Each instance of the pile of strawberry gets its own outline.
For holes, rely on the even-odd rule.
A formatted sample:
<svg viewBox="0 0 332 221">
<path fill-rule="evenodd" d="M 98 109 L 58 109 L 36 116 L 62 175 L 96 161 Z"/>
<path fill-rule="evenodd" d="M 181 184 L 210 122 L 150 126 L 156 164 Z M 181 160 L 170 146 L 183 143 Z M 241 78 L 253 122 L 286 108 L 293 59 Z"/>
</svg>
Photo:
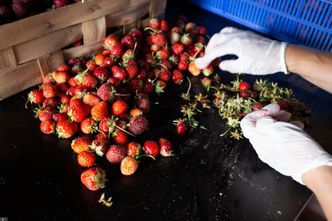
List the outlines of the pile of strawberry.
<svg viewBox="0 0 332 221">
<path fill-rule="evenodd" d="M 158 142 L 151 140 L 146 140 L 142 145 L 135 140 L 137 136 L 143 133 L 148 129 L 149 121 L 146 115 L 150 110 L 150 95 L 154 93 L 161 94 L 169 83 L 182 84 L 185 72 L 190 71 L 193 75 L 197 75 L 201 72 L 194 64 L 195 57 L 203 55 L 207 32 L 204 27 L 198 27 L 193 23 L 186 23 L 184 18 L 179 18 L 176 26 L 170 29 L 166 20 L 151 19 L 147 27 L 143 30 L 134 28 L 121 37 L 111 34 L 104 41 L 104 50 L 96 56 L 72 58 L 65 64 L 60 65 L 52 72 L 47 74 L 38 89 L 33 89 L 28 95 L 28 101 L 39 106 L 35 108 L 36 117 L 40 120 L 40 130 L 46 134 L 55 134 L 60 138 L 74 138 L 71 143 L 71 148 L 77 155 L 77 162 L 83 167 L 89 168 L 81 174 L 81 182 L 89 189 L 94 191 L 105 187 L 105 170 L 96 165 L 96 157 L 106 157 L 110 164 L 120 164 L 121 174 L 128 175 L 134 174 L 138 167 L 138 159 L 144 156 L 155 158 L 160 155 L 167 157 L 172 155 L 172 143 L 166 138 L 159 138 Z M 212 68 L 208 67 L 204 72 L 212 72 Z"/>
</svg>

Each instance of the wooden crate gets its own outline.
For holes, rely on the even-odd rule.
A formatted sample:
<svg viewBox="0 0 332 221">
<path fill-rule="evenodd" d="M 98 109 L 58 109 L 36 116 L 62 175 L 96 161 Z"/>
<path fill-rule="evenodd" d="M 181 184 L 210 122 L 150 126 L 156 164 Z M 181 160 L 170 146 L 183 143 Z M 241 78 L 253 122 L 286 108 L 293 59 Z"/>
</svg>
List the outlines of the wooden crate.
<svg viewBox="0 0 332 221">
<path fill-rule="evenodd" d="M 147 22 L 149 17 L 159 17 L 163 16 L 165 9 L 167 0 L 90 0 L 83 3 L 78 3 L 23 19 L 16 22 L 0 26 L 0 101 L 12 95 L 41 82 L 44 75 L 69 58 L 90 54 L 102 48 L 101 42 L 106 36 L 106 28 L 119 27 L 121 30 L 124 24 L 126 27 L 139 26 Z M 81 46 L 63 49 L 67 46 L 83 38 L 83 45 Z"/>
</svg>

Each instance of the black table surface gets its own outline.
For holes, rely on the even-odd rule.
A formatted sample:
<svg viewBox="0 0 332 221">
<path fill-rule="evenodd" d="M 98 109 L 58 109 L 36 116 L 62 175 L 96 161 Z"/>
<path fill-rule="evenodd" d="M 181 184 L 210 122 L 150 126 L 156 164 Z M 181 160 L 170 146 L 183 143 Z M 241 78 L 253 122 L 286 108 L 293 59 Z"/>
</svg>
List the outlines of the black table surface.
<svg viewBox="0 0 332 221">
<path fill-rule="evenodd" d="M 198 118 L 208 130 L 197 130 L 183 137 L 175 136 L 170 120 L 177 117 L 180 99 L 178 97 L 179 87 L 171 86 L 166 94 L 162 95 L 158 104 L 153 105 L 149 118 L 151 123 L 150 129 L 142 138 L 156 139 L 162 135 L 170 138 L 175 146 L 175 157 L 169 158 L 158 157 L 156 161 L 145 159 L 141 161 L 139 169 L 133 176 L 127 177 L 120 175 L 119 166 L 111 166 L 104 161 L 100 164 L 106 169 L 109 182 L 105 191 L 112 195 L 114 204 L 110 209 L 97 203 L 101 192 L 91 192 L 81 185 L 79 177 L 83 169 L 78 166 L 75 155 L 70 148 L 70 140 L 58 139 L 54 136 L 43 135 L 39 130 L 39 121 L 33 118 L 32 110 L 24 108 L 27 91 L 18 94 L 0 102 L 0 217 L 7 217 L 11 220 L 125 220 L 133 219 L 162 220 L 293 220 L 311 195 L 307 188 L 280 174 L 260 161 L 248 141 L 235 142 L 218 136 L 225 128 L 222 121 L 217 120 L 217 115 L 213 109 Z M 332 96 L 294 75 L 285 76 L 281 74 L 268 75 L 264 78 L 278 82 L 282 85 L 293 88 L 297 97 L 308 105 L 313 110 L 313 120 L 308 132 L 332 153 L 330 133 L 332 126 Z M 240 26 L 185 2 L 170 1 L 167 8 L 167 18 L 172 21 L 177 15 L 184 14 L 192 21 L 207 27 L 211 34 L 227 25 Z M 253 81 L 256 77 L 244 76 L 248 81 Z M 230 78 L 226 73 L 221 73 L 221 77 Z M 194 86 L 197 80 L 193 79 Z"/>
</svg>

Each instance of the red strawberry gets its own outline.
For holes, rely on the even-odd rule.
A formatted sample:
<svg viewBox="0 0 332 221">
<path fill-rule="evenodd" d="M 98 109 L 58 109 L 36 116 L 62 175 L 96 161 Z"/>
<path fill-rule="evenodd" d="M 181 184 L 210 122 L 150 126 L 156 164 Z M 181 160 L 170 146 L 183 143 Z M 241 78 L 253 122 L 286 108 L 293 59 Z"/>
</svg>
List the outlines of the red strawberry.
<svg viewBox="0 0 332 221">
<path fill-rule="evenodd" d="M 153 44 L 152 44 L 150 48 L 151 52 L 155 52 L 155 53 L 159 51 L 161 47 L 159 45 Z"/>
<path fill-rule="evenodd" d="M 160 72 L 158 78 L 159 76 L 159 79 L 165 82 L 168 82 L 171 78 L 171 73 L 166 69 L 162 69 Z"/>
<path fill-rule="evenodd" d="M 118 85 L 118 84 L 120 80 L 114 77 L 110 77 L 108 78 L 106 83 L 107 83 L 114 86 Z"/>
<path fill-rule="evenodd" d="M 58 99 L 56 97 L 52 97 L 50 98 L 46 98 L 43 102 L 43 106 L 46 107 L 46 106 L 55 107 L 59 104 Z"/>
<path fill-rule="evenodd" d="M 179 55 L 183 53 L 184 49 L 184 45 L 181 43 L 176 43 L 171 46 L 172 50 L 175 55 Z"/>
<path fill-rule="evenodd" d="M 125 132 L 124 134 L 124 132 L 120 130 L 116 130 L 113 134 L 113 139 L 116 144 L 124 145 L 128 143 L 128 138 L 126 134 Z"/>
<path fill-rule="evenodd" d="M 187 127 L 186 123 L 182 120 L 179 120 L 176 125 L 176 129 L 178 134 L 180 134 L 180 135 L 185 133 L 187 131 Z"/>
<path fill-rule="evenodd" d="M 86 118 L 81 122 L 80 127 L 82 132 L 86 134 L 89 134 L 94 133 L 98 131 L 98 125 L 97 123 L 93 118 L 89 117 L 87 118 Z"/>
<path fill-rule="evenodd" d="M 44 84 L 55 83 L 55 82 L 52 76 L 52 73 L 49 73 L 45 75 L 43 79 L 43 82 Z"/>
<path fill-rule="evenodd" d="M 82 136 L 84 137 L 77 137 L 76 139 L 72 140 L 71 145 L 72 150 L 76 153 L 79 153 L 83 151 L 87 151 L 89 150 L 89 146 L 91 143 L 91 142 L 88 137 Z"/>
<path fill-rule="evenodd" d="M 139 115 L 141 116 L 133 117 L 130 120 L 129 126 L 129 130 L 135 135 L 139 135 L 143 133 L 148 127 L 148 121 L 143 115 Z"/>
<path fill-rule="evenodd" d="M 168 22 L 165 20 L 161 20 L 160 23 L 160 29 L 166 32 L 168 31 L 169 27 Z"/>
<path fill-rule="evenodd" d="M 164 48 L 160 50 L 156 53 L 156 57 L 160 60 L 165 60 L 169 58 L 169 53 L 167 49 L 165 48 Z"/>
<path fill-rule="evenodd" d="M 134 28 L 130 30 L 129 34 L 133 37 L 138 41 L 141 41 L 142 39 L 142 33 L 139 29 L 135 28 Z"/>
<path fill-rule="evenodd" d="M 143 98 L 138 98 L 135 102 L 136 106 L 145 113 L 148 113 L 150 111 L 150 107 L 151 107 L 150 101 L 148 97 L 141 97 Z"/>
<path fill-rule="evenodd" d="M 175 84 L 182 84 L 183 80 L 183 75 L 179 70 L 175 69 L 174 71 L 173 69 L 172 75 L 172 79 Z"/>
<path fill-rule="evenodd" d="M 105 171 L 99 167 L 93 167 L 95 168 L 91 168 L 85 171 L 81 174 L 81 181 L 89 190 L 94 191 L 101 189 L 105 187 L 106 177 Z"/>
<path fill-rule="evenodd" d="M 183 45 L 191 45 L 193 41 L 192 42 L 192 38 L 190 34 L 187 33 L 183 35 L 180 40 Z"/>
<path fill-rule="evenodd" d="M 18 18 L 21 18 L 26 16 L 28 12 L 27 10 L 24 6 L 24 5 L 18 2 L 13 2 L 11 5 L 12 10 Z"/>
<path fill-rule="evenodd" d="M 97 54 L 95 57 L 95 61 L 96 65 L 100 66 L 104 66 L 105 58 L 105 56 L 104 55 L 100 53 L 101 54 Z"/>
<path fill-rule="evenodd" d="M 280 107 L 281 111 L 282 110 L 288 111 L 289 110 L 289 106 L 287 102 L 283 100 L 279 100 L 278 102 L 277 100 L 277 103 Z"/>
<path fill-rule="evenodd" d="M 42 84 L 41 86 L 42 92 L 43 90 L 43 95 L 45 98 L 49 98 L 54 97 L 58 95 L 57 90 L 57 88 L 51 84 L 47 83 L 46 84 Z"/>
<path fill-rule="evenodd" d="M 44 106 L 46 107 L 41 107 L 37 108 L 34 110 L 36 119 L 38 117 L 40 121 L 50 120 L 53 119 L 53 115 L 55 112 L 54 108 L 50 106 Z"/>
<path fill-rule="evenodd" d="M 121 162 L 124 157 L 126 156 L 126 152 L 127 152 L 125 147 L 121 145 L 111 145 L 108 150 L 106 154 L 106 157 L 109 162 L 113 164 L 117 164 Z"/>
<path fill-rule="evenodd" d="M 89 106 L 94 106 L 102 100 L 93 92 L 89 92 L 85 94 L 83 98 L 83 102 L 86 104 L 91 105 Z"/>
<path fill-rule="evenodd" d="M 158 30 L 160 27 L 160 23 L 158 19 L 154 18 L 153 18 L 149 20 L 149 24 L 148 25 L 150 28 Z"/>
<path fill-rule="evenodd" d="M 95 69 L 96 67 L 97 69 L 97 65 L 95 61 L 95 60 L 92 59 L 87 61 L 86 62 L 85 64 L 86 68 L 89 68 L 89 71 L 94 71 Z"/>
<path fill-rule="evenodd" d="M 121 43 L 117 43 L 109 50 L 111 51 L 111 55 L 115 57 L 115 58 L 119 58 L 123 55 L 124 51 L 123 51 Z"/>
<path fill-rule="evenodd" d="M 138 167 L 138 163 L 137 160 L 131 157 L 124 157 L 126 158 L 122 159 L 120 166 L 120 170 L 122 174 L 127 176 L 131 175 L 135 173 Z"/>
<path fill-rule="evenodd" d="M 180 56 L 180 61 L 182 61 L 186 63 L 189 63 L 190 59 L 188 54 L 186 53 L 182 54 Z"/>
<path fill-rule="evenodd" d="M 263 105 L 259 102 L 256 102 L 252 103 L 252 105 L 253 110 L 256 110 L 254 111 L 259 110 L 263 108 Z"/>
<path fill-rule="evenodd" d="M 184 71 L 188 70 L 188 63 L 184 62 L 185 61 L 181 61 L 178 63 L 178 67 L 177 67 L 180 71 Z"/>
<path fill-rule="evenodd" d="M 112 111 L 115 116 L 118 116 L 123 114 L 127 112 L 128 110 L 128 105 L 123 100 L 119 99 L 120 100 L 116 100 L 112 105 Z"/>
<path fill-rule="evenodd" d="M 133 157 L 135 157 L 141 154 L 142 148 L 140 144 L 136 142 L 130 142 L 129 144 L 128 142 L 127 149 L 127 155 Z"/>
<path fill-rule="evenodd" d="M 126 75 L 127 75 L 125 70 L 122 68 L 118 66 L 114 66 L 111 68 L 113 76 L 114 77 L 120 80 L 124 80 L 126 79 Z"/>
<path fill-rule="evenodd" d="M 68 115 L 65 113 L 55 113 L 53 116 L 53 118 L 56 122 L 64 120 L 68 120 Z"/>
<path fill-rule="evenodd" d="M 197 32 L 202 35 L 207 35 L 207 30 L 204 26 L 200 26 L 198 27 L 197 28 Z"/>
<path fill-rule="evenodd" d="M 105 101 L 101 101 L 103 102 L 100 102 L 94 106 L 92 107 L 91 112 L 91 117 L 96 120 L 99 121 L 108 116 L 108 106 L 106 102 Z"/>
<path fill-rule="evenodd" d="M 160 150 L 160 154 L 165 157 L 173 156 L 172 155 L 172 151 L 173 147 L 171 142 L 168 139 L 164 138 L 160 138 L 159 140 Z"/>
<path fill-rule="evenodd" d="M 121 40 L 121 44 L 126 48 L 133 49 L 135 45 L 135 43 L 136 43 L 134 38 L 131 35 L 127 34 L 129 35 L 125 35 Z"/>
<path fill-rule="evenodd" d="M 108 78 L 110 74 L 109 74 L 108 70 L 104 67 L 98 67 L 96 68 L 95 68 L 93 73 L 95 77 L 96 77 L 101 81 L 103 82 L 104 81 Z"/>
<path fill-rule="evenodd" d="M 110 48 L 114 46 L 114 45 L 118 43 L 118 39 L 117 39 L 116 35 L 110 34 L 112 35 L 107 36 L 104 40 L 104 44 L 106 48 Z"/>
<path fill-rule="evenodd" d="M 129 59 L 131 60 L 128 60 L 126 68 L 126 70 L 128 74 L 129 79 L 131 79 L 137 76 L 138 72 L 138 68 L 136 63 L 133 59 Z"/>
<path fill-rule="evenodd" d="M 69 138 L 75 134 L 78 128 L 78 126 L 76 122 L 67 121 L 63 120 L 64 121 L 58 121 L 56 125 L 56 133 L 57 133 L 59 138 Z"/>
<path fill-rule="evenodd" d="M 41 104 L 44 100 L 45 99 L 43 95 L 43 92 L 41 90 L 35 89 L 33 90 L 30 92 L 29 91 L 28 97 L 28 101 L 31 103 L 37 104 Z"/>
<path fill-rule="evenodd" d="M 62 92 L 65 93 L 67 92 L 69 88 L 67 84 L 65 83 L 59 83 L 61 84 L 57 84 L 55 85 L 60 95 Z"/>
<path fill-rule="evenodd" d="M 107 149 L 108 140 L 106 139 L 97 138 L 93 140 L 90 146 L 89 146 L 91 150 L 95 151 L 95 152 L 98 156 L 103 157 L 105 153 L 106 155 Z"/>
<path fill-rule="evenodd" d="M 210 65 L 209 66 L 202 70 L 203 75 L 206 76 L 210 76 L 213 72 L 213 67 L 214 66 Z"/>
<path fill-rule="evenodd" d="M 91 89 L 95 88 L 98 82 L 96 77 L 93 76 L 89 74 L 85 74 L 82 79 L 81 86 L 86 88 Z"/>
<path fill-rule="evenodd" d="M 104 133 L 108 135 L 109 138 L 109 135 L 113 133 L 116 127 L 116 123 L 113 119 L 109 118 L 106 118 L 102 119 L 99 123 L 99 130 Z"/>
<path fill-rule="evenodd" d="M 76 87 L 70 87 L 67 92 L 67 94 L 71 95 L 69 96 L 78 97 L 83 97 L 86 91 L 86 89 L 82 87 L 78 87 L 80 86 Z"/>
<path fill-rule="evenodd" d="M 151 40 L 152 44 L 156 44 L 156 45 L 161 47 L 165 46 L 167 41 L 165 35 L 162 33 L 155 33 L 151 35 Z"/>
<path fill-rule="evenodd" d="M 83 151 L 79 153 L 78 153 L 77 157 L 78 163 L 80 166 L 85 167 L 91 167 L 95 164 L 96 158 L 95 154 L 93 152 Z"/>
<path fill-rule="evenodd" d="M 241 97 L 245 98 L 249 98 L 251 95 L 252 91 L 250 90 L 245 90 L 244 89 L 240 90 L 240 93 L 239 93 Z"/>
<path fill-rule="evenodd" d="M 88 115 L 90 112 L 91 107 L 83 102 L 82 100 L 79 100 L 73 105 L 70 104 L 70 105 L 67 115 L 68 113 L 68 115 L 72 121 L 79 122 L 83 121 Z"/>
<path fill-rule="evenodd" d="M 56 8 L 59 8 L 67 5 L 67 0 L 53 0 L 53 2 Z"/>
<path fill-rule="evenodd" d="M 79 84 L 78 80 L 74 77 L 71 77 L 68 81 L 69 86 L 74 87 L 78 86 Z"/>
<path fill-rule="evenodd" d="M 154 157 L 158 156 L 160 152 L 160 148 L 158 144 L 156 142 L 149 140 L 147 142 L 146 140 L 143 146 L 143 151 L 147 154 L 153 157 Z"/>
<path fill-rule="evenodd" d="M 115 63 L 115 59 L 112 57 L 106 57 L 104 61 L 104 65 L 107 67 L 112 67 Z"/>
<path fill-rule="evenodd" d="M 52 77 L 55 81 L 55 82 L 59 84 L 61 83 L 65 83 L 67 82 L 69 78 L 69 74 L 67 72 L 63 71 L 53 71 L 52 73 Z"/>
<path fill-rule="evenodd" d="M 97 95 L 103 100 L 105 101 L 109 101 L 115 98 L 114 97 L 114 96 L 116 92 L 114 87 L 109 84 L 105 83 L 103 84 L 99 87 L 97 91 Z"/>
<path fill-rule="evenodd" d="M 250 90 L 251 87 L 249 83 L 245 81 L 241 81 L 239 85 L 239 90 L 242 91 L 246 90 Z"/>
<path fill-rule="evenodd" d="M 53 134 L 55 131 L 55 122 L 52 120 L 44 120 L 46 121 L 42 121 L 40 125 L 40 129 L 43 133 L 48 134 Z"/>
</svg>

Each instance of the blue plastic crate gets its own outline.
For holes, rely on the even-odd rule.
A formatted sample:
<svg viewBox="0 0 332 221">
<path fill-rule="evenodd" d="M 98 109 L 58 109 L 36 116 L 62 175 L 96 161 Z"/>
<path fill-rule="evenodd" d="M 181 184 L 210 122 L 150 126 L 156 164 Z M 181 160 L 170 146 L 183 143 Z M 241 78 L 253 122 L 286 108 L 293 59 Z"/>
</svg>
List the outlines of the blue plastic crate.
<svg viewBox="0 0 332 221">
<path fill-rule="evenodd" d="M 332 0 L 188 0 L 191 2 L 212 12 L 227 18 L 257 31 L 274 37 L 282 41 L 305 45 L 323 51 L 332 52 Z"/>
</svg>

